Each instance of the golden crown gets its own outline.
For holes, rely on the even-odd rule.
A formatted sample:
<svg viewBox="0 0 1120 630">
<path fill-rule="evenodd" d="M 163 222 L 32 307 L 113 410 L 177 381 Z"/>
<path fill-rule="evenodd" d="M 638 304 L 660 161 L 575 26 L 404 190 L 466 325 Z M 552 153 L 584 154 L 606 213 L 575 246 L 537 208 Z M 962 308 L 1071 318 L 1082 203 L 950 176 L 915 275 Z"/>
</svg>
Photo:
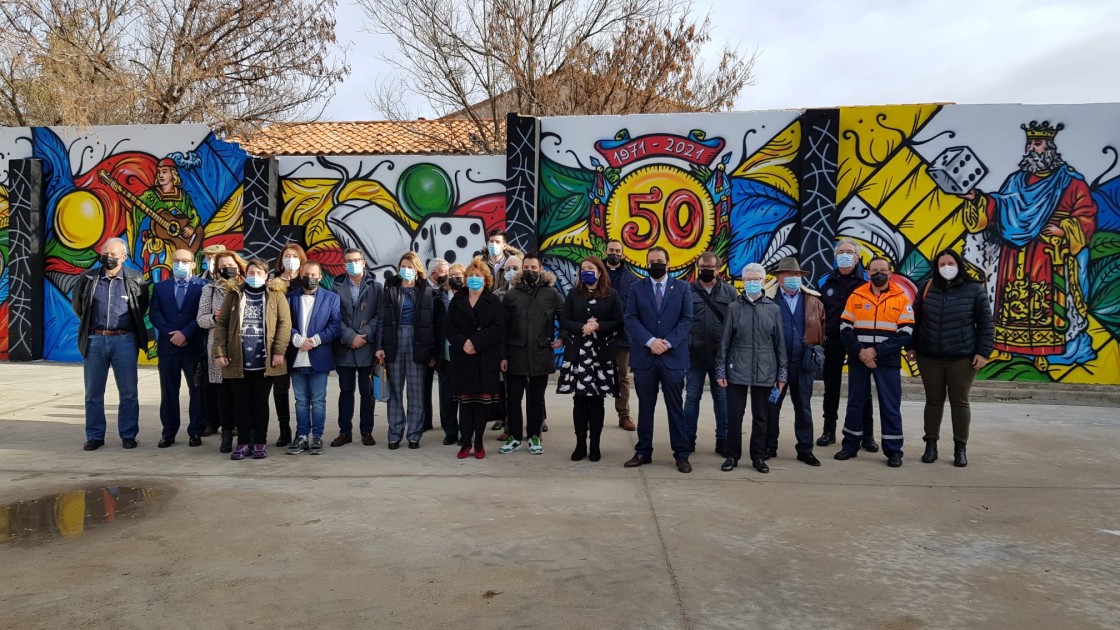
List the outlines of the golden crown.
<svg viewBox="0 0 1120 630">
<path fill-rule="evenodd" d="M 1021 124 L 1021 128 L 1025 131 L 1028 140 L 1041 139 L 1053 140 L 1056 136 L 1064 127 L 1064 123 L 1058 123 L 1054 126 L 1050 125 L 1049 121 L 1043 121 L 1040 123 L 1036 121 L 1032 121 L 1028 124 Z"/>
</svg>

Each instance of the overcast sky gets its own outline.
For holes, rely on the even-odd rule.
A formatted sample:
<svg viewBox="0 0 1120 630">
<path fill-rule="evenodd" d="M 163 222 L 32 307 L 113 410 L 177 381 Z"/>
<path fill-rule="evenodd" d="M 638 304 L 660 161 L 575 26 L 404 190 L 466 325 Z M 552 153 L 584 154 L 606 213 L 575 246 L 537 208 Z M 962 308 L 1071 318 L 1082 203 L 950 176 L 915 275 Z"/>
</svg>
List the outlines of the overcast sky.
<svg viewBox="0 0 1120 630">
<path fill-rule="evenodd" d="M 730 0 L 694 0 L 696 13 L 712 12 L 713 35 L 709 53 L 713 60 L 726 42 L 747 52 L 759 49 L 755 86 L 746 87 L 735 105 L 738 110 L 929 102 L 990 103 L 1055 103 L 1120 102 L 1120 0 L 1025 1 L 1021 0 Z M 390 69 L 376 55 L 396 52 L 391 38 L 362 32 L 366 17 L 351 0 L 339 0 L 338 42 L 349 47 L 347 57 L 353 71 L 323 113 L 326 120 L 372 120 L 384 117 L 371 107 L 367 95 Z M 434 115 L 423 101 L 413 102 L 420 116 Z"/>
</svg>

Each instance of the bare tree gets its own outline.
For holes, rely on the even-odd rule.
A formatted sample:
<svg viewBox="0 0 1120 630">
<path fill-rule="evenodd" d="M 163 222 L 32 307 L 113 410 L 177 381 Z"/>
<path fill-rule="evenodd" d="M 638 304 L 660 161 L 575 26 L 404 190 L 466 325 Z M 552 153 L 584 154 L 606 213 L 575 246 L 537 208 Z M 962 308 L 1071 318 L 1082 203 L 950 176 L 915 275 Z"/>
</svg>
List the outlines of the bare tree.
<svg viewBox="0 0 1120 630">
<path fill-rule="evenodd" d="M 6 0 L 0 3 L 0 86 L 4 91 L 0 104 L 0 123 L 22 125 L 202 122 L 221 132 L 230 133 L 293 117 L 318 117 L 336 85 L 349 73 L 335 40 L 334 0 Z"/>
<path fill-rule="evenodd" d="M 406 95 L 419 95 L 442 117 L 470 119 L 479 131 L 462 150 L 487 153 L 504 152 L 504 118 L 509 111 L 528 115 L 609 114 L 681 111 L 714 111 L 728 109 L 745 86 L 753 83 L 754 53 L 745 55 L 726 45 L 717 64 L 709 71 L 700 62 L 701 47 L 709 41 L 710 18 L 697 22 L 687 1 L 676 0 L 357 0 L 371 22 L 371 30 L 394 37 L 398 50 L 384 59 L 399 71 L 399 76 L 381 85 L 371 103 L 390 119 L 407 121 L 416 115 L 405 107 Z M 431 134 L 417 126 L 417 135 Z"/>
</svg>

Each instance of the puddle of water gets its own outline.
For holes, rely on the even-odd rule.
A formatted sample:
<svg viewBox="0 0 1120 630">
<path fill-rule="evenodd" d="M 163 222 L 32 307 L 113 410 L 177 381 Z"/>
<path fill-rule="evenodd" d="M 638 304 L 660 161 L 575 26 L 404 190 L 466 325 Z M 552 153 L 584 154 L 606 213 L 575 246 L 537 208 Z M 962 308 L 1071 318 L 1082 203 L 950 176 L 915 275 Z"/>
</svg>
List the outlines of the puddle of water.
<svg viewBox="0 0 1120 630">
<path fill-rule="evenodd" d="M 91 530 L 136 518 L 146 507 L 150 507 L 163 492 L 154 488 L 115 486 L 106 486 L 61 493 L 32 500 L 0 505 L 0 544 L 37 545 L 57 540 L 78 537 Z"/>
</svg>

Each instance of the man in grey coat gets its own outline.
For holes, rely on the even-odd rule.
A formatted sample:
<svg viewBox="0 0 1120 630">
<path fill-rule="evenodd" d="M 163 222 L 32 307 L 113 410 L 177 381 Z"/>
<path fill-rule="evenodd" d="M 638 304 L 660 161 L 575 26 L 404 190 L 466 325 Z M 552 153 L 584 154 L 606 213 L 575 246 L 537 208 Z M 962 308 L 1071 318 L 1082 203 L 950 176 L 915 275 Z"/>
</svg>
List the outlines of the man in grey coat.
<svg viewBox="0 0 1120 630">
<path fill-rule="evenodd" d="M 726 458 L 721 468 L 725 472 L 735 468 L 742 453 L 742 426 L 748 395 L 751 403 L 752 425 L 749 447 L 749 454 L 755 469 L 762 473 L 770 472 L 765 460 L 765 448 L 771 390 L 783 391 L 787 380 L 787 363 L 781 315 L 778 305 L 763 293 L 765 270 L 760 264 L 750 263 L 742 271 L 744 293 L 729 308 L 716 359 L 717 384 L 727 389 L 728 419 Z"/>
<path fill-rule="evenodd" d="M 355 381 L 360 400 L 359 407 L 359 427 L 363 445 L 370 446 L 377 444 L 372 435 L 374 423 L 374 402 L 371 390 L 371 373 L 375 362 L 374 344 L 380 324 L 379 311 L 383 287 L 366 268 L 362 250 L 349 248 L 343 254 L 347 272 L 335 279 L 333 289 L 339 296 L 341 319 L 340 333 L 333 347 L 334 361 L 339 380 L 338 420 L 339 434 L 331 443 L 331 447 L 339 447 L 352 442 L 352 421 L 354 410 Z"/>
</svg>

